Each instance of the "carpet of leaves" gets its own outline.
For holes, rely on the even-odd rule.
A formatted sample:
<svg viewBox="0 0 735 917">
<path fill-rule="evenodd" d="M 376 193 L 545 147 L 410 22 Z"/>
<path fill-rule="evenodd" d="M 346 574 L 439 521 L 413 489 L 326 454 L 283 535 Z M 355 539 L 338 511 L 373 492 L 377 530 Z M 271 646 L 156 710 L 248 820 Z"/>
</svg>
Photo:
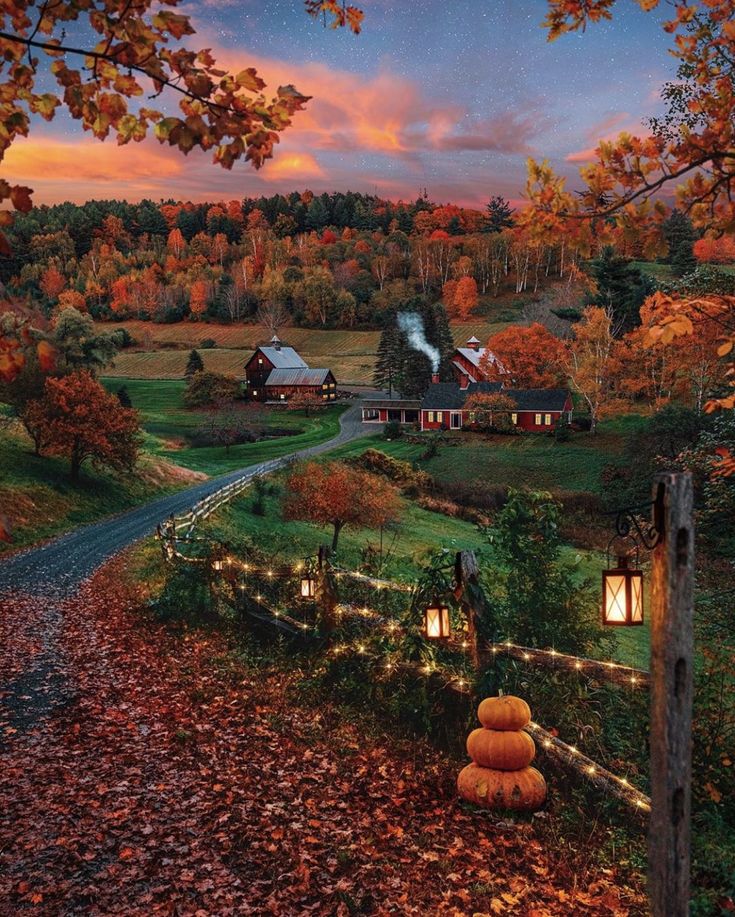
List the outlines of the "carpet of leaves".
<svg viewBox="0 0 735 917">
<path fill-rule="evenodd" d="M 246 669 L 235 657 L 222 634 L 190 630 L 178 635 L 141 615 L 135 589 L 125 587 L 123 560 L 104 566 L 65 607 L 56 665 L 63 673 L 67 700 L 30 728 L 17 730 L 0 720 L 0 914 L 249 915 L 487 915 L 635 915 L 646 912 L 640 889 L 627 888 L 612 870 L 589 867 L 580 872 L 564 849 L 547 849 L 533 823 L 513 823 L 468 808 L 456 800 L 453 766 L 423 742 L 369 737 L 329 706 L 301 708 L 286 700 L 289 674 Z M 18 658 L 34 651 L 43 621 L 44 599 L 2 603 L 0 663 L 18 669 Z"/>
</svg>

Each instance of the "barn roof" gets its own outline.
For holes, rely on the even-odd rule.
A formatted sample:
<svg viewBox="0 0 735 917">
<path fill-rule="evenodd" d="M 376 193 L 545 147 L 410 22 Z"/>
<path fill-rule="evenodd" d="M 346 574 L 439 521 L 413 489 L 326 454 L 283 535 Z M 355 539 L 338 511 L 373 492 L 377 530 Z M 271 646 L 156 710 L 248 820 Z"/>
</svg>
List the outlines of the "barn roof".
<svg viewBox="0 0 735 917">
<path fill-rule="evenodd" d="M 304 365 L 303 367 L 276 368 L 271 371 L 266 381 L 266 386 L 287 386 L 310 385 L 322 385 L 330 374 L 330 370 L 326 368 L 309 368 Z"/>
<path fill-rule="evenodd" d="M 496 363 L 497 361 L 495 355 L 488 351 L 487 348 L 480 348 L 476 350 L 474 348 L 466 347 L 460 347 L 455 350 L 471 363 L 475 366 L 479 368 L 481 360 L 487 356 L 487 358 L 490 363 Z"/>
<path fill-rule="evenodd" d="M 515 402 L 519 411 L 536 411 L 540 412 L 563 411 L 570 393 L 565 389 L 503 389 L 501 382 L 481 382 L 479 383 L 470 383 L 466 389 L 461 389 L 458 383 L 436 383 L 431 385 L 425 395 L 421 405 L 423 410 L 459 410 L 463 407 L 468 396 L 475 393 L 485 393 L 489 394 L 500 393 L 509 397 Z"/>
<path fill-rule="evenodd" d="M 292 347 L 282 346 L 278 347 L 264 346 L 257 348 L 272 364 L 276 368 L 280 369 L 291 368 L 304 368 L 308 365 Z"/>
</svg>

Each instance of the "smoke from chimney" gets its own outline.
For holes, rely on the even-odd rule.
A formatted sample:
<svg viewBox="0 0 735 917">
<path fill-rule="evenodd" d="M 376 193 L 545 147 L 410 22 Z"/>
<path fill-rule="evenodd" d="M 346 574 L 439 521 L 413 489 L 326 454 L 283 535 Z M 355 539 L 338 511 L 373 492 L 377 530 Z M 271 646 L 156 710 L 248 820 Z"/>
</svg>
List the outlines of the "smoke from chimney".
<svg viewBox="0 0 735 917">
<path fill-rule="evenodd" d="M 433 374 L 438 371 L 441 357 L 439 351 L 426 340 L 423 321 L 420 315 L 414 312 L 399 312 L 397 316 L 398 327 L 407 337 L 409 345 L 414 349 L 425 354 L 431 362 Z"/>
</svg>

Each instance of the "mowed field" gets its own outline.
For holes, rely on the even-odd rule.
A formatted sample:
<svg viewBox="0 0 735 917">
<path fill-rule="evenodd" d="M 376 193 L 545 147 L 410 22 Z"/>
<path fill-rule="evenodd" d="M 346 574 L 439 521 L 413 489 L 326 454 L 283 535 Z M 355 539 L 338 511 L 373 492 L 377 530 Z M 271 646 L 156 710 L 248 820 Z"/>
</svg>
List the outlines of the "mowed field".
<svg viewBox="0 0 735 917">
<path fill-rule="evenodd" d="M 117 378 L 144 379 L 179 379 L 183 377 L 189 350 L 198 348 L 206 369 L 230 375 L 241 375 L 245 362 L 256 346 L 268 340 L 268 335 L 261 325 L 224 325 L 184 322 L 168 325 L 132 320 L 118 323 L 97 323 L 97 329 L 102 332 L 124 327 L 135 341 L 134 346 L 121 353 L 107 372 Z M 378 331 L 331 330 L 287 328 L 280 333 L 284 343 L 294 347 L 311 367 L 327 366 L 334 372 L 339 384 L 370 385 L 380 335 Z M 478 321 L 452 325 L 455 343 L 462 344 L 473 335 L 483 342 L 493 333 L 503 327 L 504 323 Z M 200 349 L 202 340 L 213 339 L 218 347 L 211 349 Z"/>
</svg>

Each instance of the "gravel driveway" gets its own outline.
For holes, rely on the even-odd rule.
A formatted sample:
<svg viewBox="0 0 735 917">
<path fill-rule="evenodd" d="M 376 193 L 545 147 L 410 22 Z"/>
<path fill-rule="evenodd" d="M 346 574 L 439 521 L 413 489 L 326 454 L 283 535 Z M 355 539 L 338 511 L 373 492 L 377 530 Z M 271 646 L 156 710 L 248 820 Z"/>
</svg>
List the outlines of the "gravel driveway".
<svg viewBox="0 0 735 917">
<path fill-rule="evenodd" d="M 358 403 L 350 407 L 340 418 L 340 431 L 337 436 L 321 444 L 294 452 L 287 457 L 256 465 L 248 466 L 163 497 L 115 516 L 74 530 L 39 547 L 30 549 L 0 560 L 0 593 L 10 590 L 34 593 L 51 586 L 56 594 L 71 592 L 105 560 L 154 531 L 156 524 L 170 515 L 186 512 L 193 504 L 237 478 L 266 469 L 272 470 L 294 457 L 303 458 L 321 453 L 359 437 L 375 433 L 375 425 L 362 425 L 360 407 Z"/>
</svg>

